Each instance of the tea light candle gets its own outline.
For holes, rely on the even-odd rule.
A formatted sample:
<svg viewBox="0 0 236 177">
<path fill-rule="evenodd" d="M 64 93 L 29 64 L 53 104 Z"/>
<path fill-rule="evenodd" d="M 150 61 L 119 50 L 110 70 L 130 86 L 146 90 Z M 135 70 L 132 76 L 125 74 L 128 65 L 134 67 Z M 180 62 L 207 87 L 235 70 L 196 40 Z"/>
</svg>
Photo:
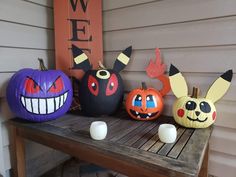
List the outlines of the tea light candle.
<svg viewBox="0 0 236 177">
<path fill-rule="evenodd" d="M 159 137 L 162 142 L 165 143 L 174 143 L 176 139 L 177 135 L 177 131 L 175 126 L 171 124 L 162 124 L 159 126 L 158 133 Z"/>
<path fill-rule="evenodd" d="M 92 139 L 97 140 L 101 140 L 105 139 L 105 138 L 107 134 L 107 126 L 106 122 L 102 121 L 95 121 L 91 123 L 90 128 L 90 135 Z"/>
</svg>

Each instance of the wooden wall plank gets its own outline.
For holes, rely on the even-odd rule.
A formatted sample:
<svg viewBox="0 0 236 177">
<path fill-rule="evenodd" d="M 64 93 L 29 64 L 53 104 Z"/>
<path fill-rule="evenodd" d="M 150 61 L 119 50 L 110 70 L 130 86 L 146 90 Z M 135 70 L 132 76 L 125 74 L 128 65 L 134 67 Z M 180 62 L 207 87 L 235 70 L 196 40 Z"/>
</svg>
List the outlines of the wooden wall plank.
<svg viewBox="0 0 236 177">
<path fill-rule="evenodd" d="M 53 29 L 53 10 L 49 8 L 41 6 L 31 3 L 24 1 L 7 0 L 3 0 L 2 2 L 1 0 L 0 13 L 0 19 L 6 21 L 24 24 L 34 26 Z"/>
<path fill-rule="evenodd" d="M 103 0 L 103 11 L 104 11 L 120 8 L 126 8 L 127 6 L 131 6 L 138 5 L 150 2 L 153 2 L 157 0 L 130 0 L 126 1 L 122 0 Z"/>
<path fill-rule="evenodd" d="M 7 146 L 10 144 L 10 140 L 9 137 L 10 139 L 9 135 L 8 126 L 6 122 L 5 122 L 1 124 L 0 124 L 2 127 L 2 143 L 3 147 Z"/>
<path fill-rule="evenodd" d="M 9 119 L 14 117 L 14 114 L 11 112 L 6 100 L 6 98 L 0 98 L 0 109 L 1 107 L 0 112 L 0 124 L 8 120 L 9 120 Z"/>
<path fill-rule="evenodd" d="M 104 32 L 104 51 L 112 51 L 121 50 L 126 47 L 132 45 L 134 49 L 148 49 L 157 47 L 162 48 L 193 47 L 202 46 L 206 46 L 229 45 L 236 44 L 236 38 L 231 37 L 236 35 L 236 17 L 230 17 L 226 18 L 223 18 L 184 23 L 149 27 L 133 29 L 117 31 Z"/>
<path fill-rule="evenodd" d="M 1 25 L 0 32 L 0 46 L 8 46 L 22 48 L 47 49 L 54 49 L 54 35 L 52 30 L 50 30 L 34 27 L 10 23 L 4 21 L 0 21 L 0 27 Z"/>
<path fill-rule="evenodd" d="M 9 170 L 11 168 L 10 153 L 10 146 L 5 146 L 3 149 L 4 162 L 4 166 L 5 170 Z"/>
<path fill-rule="evenodd" d="M 221 177 L 235 177 L 236 171 L 236 157 L 231 155 L 223 154 L 225 153 L 220 153 L 215 151 L 211 151 L 210 153 L 209 162 L 209 173 L 214 176 Z"/>
<path fill-rule="evenodd" d="M 180 0 L 176 1 L 154 1 L 140 5 L 127 8 L 123 8 L 105 12 L 103 12 L 104 30 L 105 31 L 133 28 L 140 27 L 144 27 L 156 25 L 160 25 L 174 23 L 206 19 L 211 18 L 215 18 L 236 15 L 236 1 L 232 0 L 225 1 L 217 0 L 214 1 L 210 0 L 203 0 L 199 1 L 191 0 Z M 115 5 L 115 3 L 109 1 L 105 1 L 108 5 L 111 4 Z M 201 13 L 198 11 L 201 10 Z M 120 3 L 119 1 L 116 3 Z"/>
<path fill-rule="evenodd" d="M 183 72 L 195 72 L 199 73 L 200 72 L 209 73 L 214 72 L 216 73 L 223 72 L 228 69 L 233 69 L 236 73 L 236 64 L 235 60 L 236 56 L 236 46 L 221 46 L 219 47 L 203 47 L 189 48 L 167 49 L 161 49 L 161 53 L 163 62 L 168 66 L 167 69 L 168 71 L 170 64 L 174 64 Z M 150 59 L 155 59 L 155 48 L 147 50 L 133 50 L 130 62 L 124 70 L 127 71 L 145 71 L 145 68 L 148 66 Z M 112 68 L 116 58 L 121 51 L 117 52 L 104 52 L 104 63 L 107 68 Z"/>
<path fill-rule="evenodd" d="M 9 80 L 12 76 L 14 73 L 0 73 L 0 79 L 1 77 L 0 82 L 0 98 L 3 97 L 5 97 L 6 92 L 6 88 Z"/>
<path fill-rule="evenodd" d="M 53 0 L 39 0 L 41 1 L 37 0 L 26 0 L 24 1 L 30 2 L 44 6 L 52 8 L 53 6 Z"/>
<path fill-rule="evenodd" d="M 215 126 L 210 141 L 210 146 L 211 150 L 223 153 L 228 153 L 226 154 L 234 155 L 236 158 L 236 153 L 235 149 L 236 145 L 236 129 L 222 128 L 224 127 Z"/>
<path fill-rule="evenodd" d="M 212 83 L 223 73 L 218 73 L 214 74 L 206 73 L 207 74 L 201 73 L 183 73 L 184 76 L 188 85 L 189 90 L 189 94 L 191 94 L 193 86 L 201 88 L 200 89 L 200 94 L 203 98 L 205 96 Z M 156 79 L 149 78 L 146 74 L 146 72 L 122 72 L 121 75 L 123 79 L 125 87 L 125 91 L 129 91 L 135 88 L 140 88 L 142 80 L 146 82 L 147 86 L 156 88 L 156 89 L 160 90 L 162 86 L 160 82 Z M 236 75 L 232 80 L 231 85 L 228 91 L 222 99 L 223 100 L 227 100 L 236 101 L 236 96 L 235 92 L 236 88 Z M 172 92 L 169 92 L 168 95 L 173 95 Z"/>
<path fill-rule="evenodd" d="M 5 175 L 5 167 L 3 161 L 4 163 L 4 159 L 3 152 L 4 154 L 3 147 L 2 132 L 2 127 L 0 122 L 0 163 L 1 161 L 0 166 L 0 174 Z"/>
<path fill-rule="evenodd" d="M 0 47 L 1 60 L 0 61 L 0 72 L 18 71 L 19 70 L 23 68 L 31 68 L 38 69 L 39 67 L 39 65 L 38 58 L 42 58 L 44 61 L 45 66 L 50 69 L 56 68 L 55 67 L 55 61 L 54 54 L 54 50 L 42 50 L 26 49 L 12 48 L 8 48 Z"/>
</svg>

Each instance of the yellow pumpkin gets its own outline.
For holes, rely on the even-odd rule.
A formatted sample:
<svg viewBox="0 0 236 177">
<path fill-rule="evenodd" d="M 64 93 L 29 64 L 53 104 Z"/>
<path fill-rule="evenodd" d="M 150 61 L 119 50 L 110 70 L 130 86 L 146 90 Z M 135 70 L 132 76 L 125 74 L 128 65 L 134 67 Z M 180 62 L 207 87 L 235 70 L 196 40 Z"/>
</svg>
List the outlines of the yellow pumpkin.
<svg viewBox="0 0 236 177">
<path fill-rule="evenodd" d="M 170 83 L 172 91 L 177 98 L 177 99 L 173 105 L 173 116 L 176 122 L 181 125 L 185 127 L 192 128 L 207 128 L 215 122 L 216 118 L 216 109 L 214 103 L 220 99 L 226 92 L 229 88 L 232 78 L 233 74 L 232 70 L 229 70 L 220 76 L 212 85 L 208 91 L 205 98 L 198 98 L 198 89 L 194 88 L 192 96 L 188 96 L 188 89 L 187 84 L 183 76 L 175 66 L 171 65 L 170 69 L 169 74 Z"/>
</svg>

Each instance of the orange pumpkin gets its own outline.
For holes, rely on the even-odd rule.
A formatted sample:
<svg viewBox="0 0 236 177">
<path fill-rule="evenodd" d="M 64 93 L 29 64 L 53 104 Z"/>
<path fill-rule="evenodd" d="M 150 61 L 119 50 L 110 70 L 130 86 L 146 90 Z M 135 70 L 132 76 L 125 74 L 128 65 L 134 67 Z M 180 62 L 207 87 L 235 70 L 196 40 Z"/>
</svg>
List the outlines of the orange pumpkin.
<svg viewBox="0 0 236 177">
<path fill-rule="evenodd" d="M 144 121 L 156 119 L 161 113 L 164 107 L 163 100 L 161 93 L 157 90 L 153 88 L 147 88 L 145 83 L 142 83 L 142 88 L 138 88 L 131 91 L 128 95 L 126 101 L 126 110 L 131 117 L 137 120 L 142 120 Z"/>
</svg>

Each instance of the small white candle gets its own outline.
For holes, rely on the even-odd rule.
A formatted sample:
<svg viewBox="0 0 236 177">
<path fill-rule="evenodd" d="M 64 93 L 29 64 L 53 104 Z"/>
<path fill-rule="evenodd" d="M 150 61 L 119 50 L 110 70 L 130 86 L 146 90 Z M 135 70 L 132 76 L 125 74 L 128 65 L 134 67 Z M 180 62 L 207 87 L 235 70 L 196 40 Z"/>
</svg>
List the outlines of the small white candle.
<svg viewBox="0 0 236 177">
<path fill-rule="evenodd" d="M 163 143 L 174 143 L 176 139 L 177 135 L 177 131 L 175 126 L 171 124 L 161 124 L 159 127 L 158 131 L 158 135 L 160 139 Z"/>
<path fill-rule="evenodd" d="M 107 134 L 107 126 L 106 122 L 102 121 L 95 121 L 91 123 L 90 128 L 90 135 L 92 139 L 97 140 L 101 140 L 105 139 L 105 138 Z"/>
</svg>

